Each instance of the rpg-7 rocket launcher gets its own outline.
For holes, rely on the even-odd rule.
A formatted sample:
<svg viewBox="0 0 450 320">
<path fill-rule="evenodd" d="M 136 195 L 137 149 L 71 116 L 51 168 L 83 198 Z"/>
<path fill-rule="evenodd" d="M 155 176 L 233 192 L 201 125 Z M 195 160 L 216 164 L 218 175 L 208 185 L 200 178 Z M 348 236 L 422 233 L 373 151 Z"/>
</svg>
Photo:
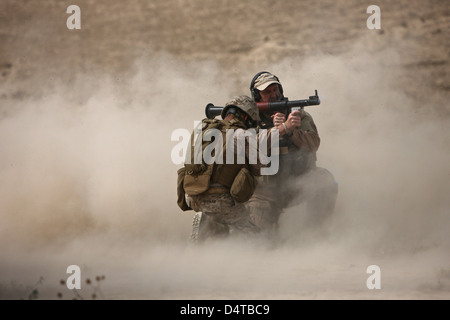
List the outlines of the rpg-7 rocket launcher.
<svg viewBox="0 0 450 320">
<path fill-rule="evenodd" d="M 266 113 L 271 114 L 276 112 L 280 112 L 285 113 L 287 117 L 292 111 L 303 109 L 305 106 L 320 105 L 320 100 L 318 94 L 316 89 L 315 91 L 315 95 L 311 96 L 307 99 L 299 100 L 294 100 L 290 101 L 286 98 L 285 100 L 277 102 L 256 102 L 260 113 Z M 210 119 L 214 119 L 215 117 L 220 115 L 224 107 L 220 106 L 215 106 L 211 103 L 208 103 L 205 109 L 206 118 Z"/>
</svg>

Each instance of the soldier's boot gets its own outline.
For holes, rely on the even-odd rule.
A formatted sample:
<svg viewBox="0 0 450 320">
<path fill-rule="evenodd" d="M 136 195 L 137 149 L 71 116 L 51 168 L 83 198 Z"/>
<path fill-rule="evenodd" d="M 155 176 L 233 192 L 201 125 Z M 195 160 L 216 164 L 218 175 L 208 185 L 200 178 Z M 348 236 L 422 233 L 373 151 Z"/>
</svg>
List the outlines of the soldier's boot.
<svg viewBox="0 0 450 320">
<path fill-rule="evenodd" d="M 260 235 L 272 241 L 275 241 L 278 235 L 278 221 L 280 213 L 276 210 L 272 210 L 269 204 L 269 207 L 249 207 L 250 216 L 254 224 L 258 227 Z"/>
<path fill-rule="evenodd" d="M 209 238 L 217 238 L 226 236 L 229 234 L 229 230 L 228 226 L 218 222 L 211 216 L 206 213 L 201 212 L 197 212 L 194 216 L 192 226 L 191 241 L 195 243 L 203 242 Z"/>
</svg>

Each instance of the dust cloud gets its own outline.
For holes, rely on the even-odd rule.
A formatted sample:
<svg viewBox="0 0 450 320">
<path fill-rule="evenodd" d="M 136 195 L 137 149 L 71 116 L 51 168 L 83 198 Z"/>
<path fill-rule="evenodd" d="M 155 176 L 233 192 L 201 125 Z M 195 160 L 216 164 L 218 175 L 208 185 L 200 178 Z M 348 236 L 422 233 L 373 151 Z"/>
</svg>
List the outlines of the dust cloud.
<svg viewBox="0 0 450 320">
<path fill-rule="evenodd" d="M 346 55 L 338 56 L 319 54 L 299 60 L 287 58 L 265 68 L 281 77 L 286 97 L 303 100 L 317 89 L 322 103 L 307 109 L 315 119 L 322 141 L 318 156 L 318 165 L 330 169 L 339 184 L 339 193 L 335 216 L 317 231 L 302 226 L 302 206 L 288 209 L 282 216 L 279 243 L 231 239 L 193 246 L 188 242 L 193 211 L 182 212 L 176 205 L 176 166 L 169 155 L 176 142 L 170 140 L 171 134 L 177 128 L 192 130 L 194 122 L 204 117 L 204 107 L 210 102 L 219 105 L 235 94 L 248 94 L 248 84 L 257 70 L 242 70 L 241 79 L 223 76 L 226 72 L 212 61 L 184 62 L 168 54 L 156 54 L 137 60 L 129 78 L 115 78 L 103 74 L 77 75 L 77 80 L 68 85 L 61 83 L 39 97 L 25 98 L 4 108 L 0 123 L 1 172 L 0 295 L 2 299 L 24 299 L 35 284 L 42 299 L 57 299 L 57 293 L 62 291 L 64 300 L 74 295 L 58 282 L 69 277 L 65 270 L 72 264 L 80 266 L 83 280 L 103 274 L 102 293 L 106 299 L 359 299 L 449 298 L 449 230 L 449 149 L 448 120 L 423 107 L 396 88 L 396 80 L 401 70 L 392 66 L 401 58 L 393 48 L 374 55 L 361 53 L 357 46 Z M 382 290 L 368 290 L 366 268 L 373 263 L 381 268 Z M 93 289 L 83 282 L 81 294 L 88 298 Z"/>
</svg>

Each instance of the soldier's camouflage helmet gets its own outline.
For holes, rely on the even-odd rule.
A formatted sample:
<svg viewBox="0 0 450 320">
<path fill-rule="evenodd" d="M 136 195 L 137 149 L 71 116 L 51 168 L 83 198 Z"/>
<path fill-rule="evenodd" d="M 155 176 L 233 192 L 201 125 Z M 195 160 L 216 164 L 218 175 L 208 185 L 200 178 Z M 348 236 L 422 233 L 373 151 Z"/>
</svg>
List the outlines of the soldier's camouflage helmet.
<svg viewBox="0 0 450 320">
<path fill-rule="evenodd" d="M 232 106 L 236 107 L 240 109 L 249 115 L 252 120 L 256 121 L 260 121 L 259 112 L 259 110 L 254 100 L 251 98 L 245 95 L 240 95 L 242 96 L 236 96 L 229 100 L 225 105 L 225 106 L 222 111 L 221 116 L 223 120 L 226 117 L 227 111 Z"/>
</svg>

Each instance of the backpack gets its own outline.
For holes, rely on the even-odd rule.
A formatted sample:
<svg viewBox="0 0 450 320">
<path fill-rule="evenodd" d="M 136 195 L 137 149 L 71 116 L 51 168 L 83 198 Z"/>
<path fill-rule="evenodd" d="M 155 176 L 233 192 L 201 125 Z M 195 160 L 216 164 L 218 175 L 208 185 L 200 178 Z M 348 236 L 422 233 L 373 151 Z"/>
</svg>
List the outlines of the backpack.
<svg viewBox="0 0 450 320">
<path fill-rule="evenodd" d="M 194 131 L 191 136 L 191 148 L 189 156 L 191 161 L 186 161 L 185 166 L 185 176 L 183 186 L 186 193 L 191 196 L 201 194 L 208 190 L 211 182 L 211 178 L 217 163 L 214 162 L 211 164 L 206 163 L 204 158 L 205 150 L 213 141 L 203 140 L 204 135 L 207 134 L 207 130 L 214 129 L 219 130 L 222 134 L 222 147 L 222 151 L 226 149 L 226 133 L 227 129 L 245 128 L 245 126 L 239 122 L 235 120 L 228 121 L 215 119 L 203 119 L 201 132 L 197 138 L 198 140 L 194 141 Z M 195 154 L 195 144 L 201 142 L 201 148 L 197 148 L 197 152 L 201 150 L 201 154 Z M 213 157 L 219 156 L 223 156 L 223 152 L 219 155 L 212 154 Z M 201 157 L 201 162 L 197 160 Z"/>
<path fill-rule="evenodd" d="M 189 160 L 185 162 L 185 168 L 187 174 L 197 176 L 202 174 L 209 170 L 213 164 L 207 164 L 204 160 L 205 149 L 213 142 L 211 141 L 204 141 L 203 138 L 206 132 L 211 129 L 215 129 L 222 132 L 222 137 L 223 141 L 222 150 L 227 147 L 225 146 L 226 131 L 228 129 L 235 129 L 240 127 L 245 128 L 243 125 L 238 125 L 237 121 L 233 120 L 231 121 L 227 121 L 215 119 L 202 119 L 202 125 L 201 134 L 198 135 L 196 142 L 195 140 L 194 133 L 199 130 L 194 128 L 194 131 L 191 135 L 191 144 L 190 153 L 188 154 Z M 195 145 L 201 141 L 202 144 L 200 149 L 197 146 L 197 152 L 201 150 L 201 154 L 196 154 L 195 152 L 196 150 Z M 201 159 L 200 163 L 197 162 Z"/>
<path fill-rule="evenodd" d="M 203 119 L 201 132 L 197 138 L 198 143 L 202 142 L 201 149 L 201 161 L 194 161 L 195 156 L 194 152 L 195 144 L 194 137 L 195 129 L 191 136 L 191 148 L 188 156 L 190 161 L 186 161 L 183 168 L 178 171 L 177 187 L 178 203 L 179 207 L 184 211 L 192 209 L 187 204 L 185 200 L 185 195 L 194 196 L 204 194 L 209 188 L 211 183 L 218 183 L 230 189 L 230 194 L 236 202 L 242 203 L 250 199 L 253 194 L 256 187 L 256 179 L 250 172 L 247 164 L 225 164 L 225 159 L 223 159 L 223 164 L 217 164 L 215 161 L 211 164 L 206 163 L 203 156 L 206 148 L 214 141 L 203 140 L 204 134 L 210 129 L 218 129 L 222 134 L 222 151 L 226 150 L 226 135 L 227 129 L 246 129 L 245 125 L 236 120 Z M 213 157 L 222 156 L 225 158 L 225 152 L 219 155 L 212 154 Z"/>
</svg>

